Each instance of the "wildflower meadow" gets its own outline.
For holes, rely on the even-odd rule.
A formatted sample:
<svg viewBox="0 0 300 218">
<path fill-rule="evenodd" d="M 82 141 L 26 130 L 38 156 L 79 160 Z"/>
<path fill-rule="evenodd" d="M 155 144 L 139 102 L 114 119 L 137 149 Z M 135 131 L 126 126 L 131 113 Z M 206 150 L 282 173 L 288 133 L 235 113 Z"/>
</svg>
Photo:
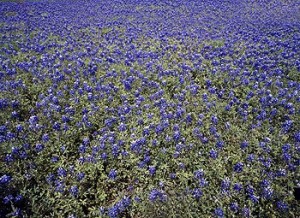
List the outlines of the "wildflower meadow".
<svg viewBox="0 0 300 218">
<path fill-rule="evenodd" d="M 244 217 L 281 218 L 300 218 L 300 202 L 297 195 L 300 183 L 300 0 L 292 0 L 80 0 L 4 1 L 0 2 L 0 217 L 75 218 L 93 217 L 116 218 L 154 218 L 191 217 L 236 218 Z"/>
</svg>

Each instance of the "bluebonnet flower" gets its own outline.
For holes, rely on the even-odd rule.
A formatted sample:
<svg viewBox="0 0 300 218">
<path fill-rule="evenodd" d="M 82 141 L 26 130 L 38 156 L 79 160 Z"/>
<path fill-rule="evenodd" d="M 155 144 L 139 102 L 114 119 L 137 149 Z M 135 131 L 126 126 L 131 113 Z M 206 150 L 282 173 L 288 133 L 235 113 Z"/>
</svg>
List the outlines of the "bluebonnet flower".
<svg viewBox="0 0 300 218">
<path fill-rule="evenodd" d="M 288 204 L 281 200 L 277 202 L 276 201 L 276 205 L 279 210 L 283 212 L 284 212 L 288 211 L 289 207 L 288 208 Z"/>
<path fill-rule="evenodd" d="M 133 141 L 131 144 L 130 148 L 131 150 L 139 153 L 141 150 L 141 146 L 137 141 Z"/>
<path fill-rule="evenodd" d="M 66 146 L 63 145 L 61 146 L 60 147 L 61 152 L 64 152 L 66 150 Z"/>
<path fill-rule="evenodd" d="M 165 193 L 156 189 L 152 189 L 149 195 L 149 200 L 152 202 L 157 201 L 155 200 L 166 201 L 167 197 Z"/>
<path fill-rule="evenodd" d="M 204 177 L 204 173 L 203 169 L 199 169 L 201 170 L 198 170 L 194 172 L 194 176 L 196 179 L 200 179 Z"/>
<path fill-rule="evenodd" d="M 218 156 L 218 152 L 216 150 L 212 149 L 211 149 L 209 153 L 211 158 L 216 159 Z"/>
<path fill-rule="evenodd" d="M 185 167 L 185 164 L 181 162 L 179 164 L 179 168 L 182 169 L 186 168 Z"/>
<path fill-rule="evenodd" d="M 72 185 L 74 186 L 71 186 L 69 191 L 71 194 L 71 195 L 75 197 L 78 196 L 79 191 L 77 186 L 76 185 Z"/>
<path fill-rule="evenodd" d="M 84 144 L 80 144 L 79 149 L 78 147 L 79 153 L 85 153 L 86 152 L 86 148 L 87 148 Z"/>
<path fill-rule="evenodd" d="M 212 135 L 216 135 L 217 134 L 217 130 L 215 126 L 211 125 L 210 128 L 210 132 Z"/>
<path fill-rule="evenodd" d="M 205 83 L 208 89 L 212 84 L 211 80 L 206 80 Z"/>
<path fill-rule="evenodd" d="M 150 134 L 150 129 L 147 127 L 146 126 L 143 130 L 143 136 L 149 136 Z"/>
<path fill-rule="evenodd" d="M 208 101 L 207 97 L 207 93 L 203 93 L 202 96 L 203 101 L 206 102 Z"/>
<path fill-rule="evenodd" d="M 15 109 L 20 105 L 20 102 L 16 100 L 12 100 L 11 103 L 11 104 L 14 110 Z"/>
<path fill-rule="evenodd" d="M 254 203 L 258 203 L 259 201 L 259 197 L 253 194 L 250 194 L 249 196 L 250 200 Z"/>
<path fill-rule="evenodd" d="M 14 198 L 13 195 L 9 194 L 11 195 L 8 195 L 3 198 L 3 203 L 5 204 L 9 204 L 12 200 L 13 202 Z"/>
<path fill-rule="evenodd" d="M 55 163 L 58 162 L 59 158 L 58 156 L 54 156 L 51 158 L 51 162 Z"/>
<path fill-rule="evenodd" d="M 215 87 L 211 87 L 208 89 L 209 93 L 214 94 L 216 94 L 216 88 Z"/>
<path fill-rule="evenodd" d="M 116 179 L 117 175 L 117 171 L 115 169 L 111 169 L 108 175 L 109 179 L 114 180 Z"/>
<path fill-rule="evenodd" d="M 61 126 L 60 123 L 56 122 L 53 124 L 53 129 L 57 131 L 60 131 Z"/>
<path fill-rule="evenodd" d="M 99 212 L 100 216 L 104 216 L 105 214 L 105 209 L 102 205 L 100 208 L 99 206 Z"/>
<path fill-rule="evenodd" d="M 0 185 L 5 185 L 9 183 L 11 181 L 12 177 L 8 175 L 5 174 L 1 176 L 0 179 Z"/>
<path fill-rule="evenodd" d="M 114 118 L 109 118 L 105 120 L 105 126 L 109 128 L 111 128 L 114 124 L 116 121 L 116 119 Z"/>
<path fill-rule="evenodd" d="M 192 196 L 197 200 L 198 200 L 203 196 L 203 192 L 200 190 L 202 189 L 196 188 L 192 191 Z"/>
<path fill-rule="evenodd" d="M 271 117 L 272 117 L 276 116 L 277 112 L 277 109 L 275 108 L 273 108 L 270 113 Z"/>
<path fill-rule="evenodd" d="M 179 80 L 180 84 L 184 84 L 184 80 L 185 81 L 183 76 L 181 75 L 180 74 Z"/>
<path fill-rule="evenodd" d="M 274 191 L 273 190 L 270 186 L 265 186 L 267 187 L 263 187 L 262 192 L 262 197 L 266 199 L 271 199 L 273 196 Z"/>
<path fill-rule="evenodd" d="M 146 163 L 149 163 L 151 159 L 151 155 L 150 157 L 148 152 L 146 152 L 145 156 L 144 154 L 144 159 L 142 160 Z"/>
<path fill-rule="evenodd" d="M 165 140 L 167 142 L 171 142 L 172 138 L 168 135 L 166 135 Z"/>
<path fill-rule="evenodd" d="M 86 174 L 82 172 L 78 172 L 80 173 L 77 173 L 77 181 L 82 181 L 80 180 L 84 179 L 85 175 Z"/>
<path fill-rule="evenodd" d="M 282 155 L 282 159 L 287 163 L 291 161 L 292 157 L 289 153 L 283 153 Z"/>
<path fill-rule="evenodd" d="M 6 133 L 8 130 L 6 125 L 0 125 L 0 134 L 6 134 Z"/>
<path fill-rule="evenodd" d="M 244 164 L 240 162 L 239 162 L 235 164 L 234 166 L 234 170 L 236 173 L 240 173 L 244 170 L 243 169 Z"/>
<path fill-rule="evenodd" d="M 152 177 L 155 173 L 156 171 L 156 170 L 155 166 L 149 166 L 149 172 Z"/>
<path fill-rule="evenodd" d="M 29 119 L 29 121 L 30 125 L 35 126 L 38 122 L 39 120 L 37 116 L 31 116 Z"/>
<path fill-rule="evenodd" d="M 117 218 L 119 214 L 118 208 L 115 206 L 108 208 L 108 216 L 111 218 Z"/>
<path fill-rule="evenodd" d="M 108 156 L 107 153 L 106 154 L 105 152 L 101 154 L 101 158 L 102 160 L 106 160 Z"/>
<path fill-rule="evenodd" d="M 126 131 L 126 127 L 127 129 L 126 124 L 122 123 L 121 123 L 119 126 L 119 131 L 123 132 Z"/>
<path fill-rule="evenodd" d="M 69 130 L 69 126 L 65 123 L 63 125 L 63 129 L 65 132 Z"/>
<path fill-rule="evenodd" d="M 14 161 L 14 158 L 12 154 L 6 154 L 5 158 L 5 162 L 8 163 L 10 163 Z"/>
<path fill-rule="evenodd" d="M 126 116 L 122 115 L 120 117 L 120 121 L 122 122 L 126 122 L 127 118 Z"/>
<path fill-rule="evenodd" d="M 218 118 L 216 116 L 212 116 L 211 118 L 211 122 L 216 125 L 217 123 L 218 125 Z"/>
<path fill-rule="evenodd" d="M 67 176 L 67 172 L 63 167 L 59 167 L 57 170 L 57 174 L 62 177 L 66 177 Z"/>
<path fill-rule="evenodd" d="M 220 208 L 216 208 L 214 212 L 214 213 L 216 216 L 222 218 L 220 217 L 224 217 L 224 213 L 222 209 Z"/>
<path fill-rule="evenodd" d="M 47 175 L 46 180 L 48 184 L 52 184 L 54 182 L 55 178 L 54 174 L 50 173 L 51 174 Z"/>
<path fill-rule="evenodd" d="M 231 124 L 228 122 L 227 123 L 226 121 L 225 126 L 228 131 L 231 127 Z"/>
<path fill-rule="evenodd" d="M 64 115 L 62 117 L 62 122 L 65 123 L 69 122 L 70 120 L 70 118 L 68 116 Z"/>
<path fill-rule="evenodd" d="M 290 150 L 291 146 L 290 144 L 284 144 L 282 147 L 282 152 L 285 153 L 286 153 Z"/>
<path fill-rule="evenodd" d="M 130 197 L 124 196 L 121 201 L 121 205 L 122 205 L 124 211 L 127 207 L 129 207 L 131 203 L 131 201 Z"/>
<path fill-rule="evenodd" d="M 113 134 L 111 137 L 110 135 L 107 139 L 110 144 L 114 144 L 115 142 L 115 138 Z"/>
<path fill-rule="evenodd" d="M 151 113 L 147 115 L 149 117 L 147 118 L 151 120 L 153 117 L 154 116 L 153 113 Z"/>
<path fill-rule="evenodd" d="M 96 160 L 94 156 L 93 158 L 93 156 L 89 154 L 86 158 L 86 161 L 90 163 L 96 163 Z"/>
<path fill-rule="evenodd" d="M 20 202 L 23 198 L 24 197 L 20 194 L 16 195 L 16 197 L 14 198 L 14 202 Z"/>
<path fill-rule="evenodd" d="M 40 144 L 36 144 L 35 148 L 36 152 L 40 152 L 44 149 L 44 145 L 43 145 L 39 143 Z"/>
<path fill-rule="evenodd" d="M 186 118 L 186 122 L 189 123 L 191 123 L 193 119 L 191 113 L 187 114 Z"/>
<path fill-rule="evenodd" d="M 112 218 L 115 218 L 119 216 L 123 212 L 127 209 L 126 208 L 130 206 L 131 202 L 130 198 L 125 196 L 125 197 L 121 198 L 123 199 L 121 200 L 108 209 L 108 216 Z"/>
<path fill-rule="evenodd" d="M 135 196 L 134 199 L 135 202 L 140 202 L 141 200 L 141 198 L 137 196 Z"/>
<path fill-rule="evenodd" d="M 175 131 L 174 135 L 173 136 L 174 141 L 177 142 L 180 140 L 181 135 L 179 131 Z"/>
<path fill-rule="evenodd" d="M 177 173 L 170 173 L 169 175 L 170 179 L 175 179 L 177 177 L 176 174 Z"/>
<path fill-rule="evenodd" d="M 164 188 L 164 184 L 165 185 L 163 181 L 159 181 L 159 186 L 162 188 Z"/>
<path fill-rule="evenodd" d="M 125 80 L 123 83 L 125 90 L 130 91 L 132 89 L 132 85 L 131 81 L 129 81 Z"/>
<path fill-rule="evenodd" d="M 250 154 L 248 155 L 246 160 L 251 163 L 252 162 L 255 160 L 255 155 L 254 154 Z"/>
<path fill-rule="evenodd" d="M 112 154 L 114 158 L 118 157 L 118 156 L 120 152 L 119 146 L 116 144 L 115 143 L 112 147 Z"/>
<path fill-rule="evenodd" d="M 243 141 L 240 146 L 241 149 L 243 149 L 247 148 L 249 144 L 248 143 L 247 141 Z"/>
<path fill-rule="evenodd" d="M 126 151 L 124 149 L 121 153 L 122 156 L 125 157 L 129 155 L 130 154 Z"/>
<path fill-rule="evenodd" d="M 174 116 L 178 119 L 182 118 L 183 114 L 184 116 L 185 110 L 185 109 L 179 106 L 178 106 L 176 110 L 176 116 Z"/>
<path fill-rule="evenodd" d="M 155 129 L 156 134 L 158 134 L 158 135 L 162 133 L 164 130 L 163 126 L 159 124 L 158 124 Z"/>
<path fill-rule="evenodd" d="M 250 209 L 245 207 L 242 209 L 242 216 L 247 218 L 250 217 Z"/>
<path fill-rule="evenodd" d="M 184 144 L 180 143 L 178 143 L 179 144 L 176 144 L 175 149 L 176 150 L 174 151 L 181 152 L 184 147 Z"/>
<path fill-rule="evenodd" d="M 233 213 L 237 213 L 239 209 L 238 203 L 236 202 L 232 202 L 234 203 L 230 203 L 230 209 Z"/>
<path fill-rule="evenodd" d="M 85 137 L 83 140 L 83 145 L 88 145 L 90 141 L 89 138 Z"/>
<path fill-rule="evenodd" d="M 223 179 L 221 183 L 221 191 L 224 192 L 228 192 L 228 191 L 230 187 L 231 183 L 229 178 L 225 178 L 227 179 Z"/>
<path fill-rule="evenodd" d="M 262 181 L 260 184 L 262 187 L 267 187 L 271 185 L 269 184 L 271 184 L 269 180 L 265 179 L 263 180 Z"/>
<path fill-rule="evenodd" d="M 204 178 L 200 178 L 202 179 L 199 179 L 199 185 L 200 187 L 204 187 L 208 185 L 208 181 Z"/>
<path fill-rule="evenodd" d="M 291 129 L 293 125 L 293 121 L 289 119 L 290 120 L 286 120 L 282 125 L 282 129 L 284 133 L 286 133 Z"/>
<path fill-rule="evenodd" d="M 100 146 L 95 145 L 95 146 L 92 147 L 92 154 L 95 155 L 100 151 Z"/>
<path fill-rule="evenodd" d="M 272 161 L 271 158 L 266 158 L 268 159 L 261 157 L 259 157 L 258 160 L 262 163 L 264 167 L 268 168 L 272 167 L 271 166 Z"/>
<path fill-rule="evenodd" d="M 22 159 L 26 159 L 28 157 L 28 153 L 27 155 L 26 151 L 20 151 L 19 153 L 19 157 Z"/>
<path fill-rule="evenodd" d="M 11 140 L 15 139 L 16 135 L 16 134 L 11 132 L 7 132 L 6 139 Z"/>
<path fill-rule="evenodd" d="M 224 142 L 222 141 L 217 141 L 216 146 L 217 149 L 222 149 L 224 146 Z"/>
<path fill-rule="evenodd" d="M 254 195 L 254 190 L 253 186 L 249 185 L 247 185 L 246 189 L 246 193 L 249 195 Z"/>
<path fill-rule="evenodd" d="M 275 175 L 278 177 L 282 177 L 286 176 L 286 172 L 287 173 L 285 169 L 280 169 L 278 170 L 277 170 Z"/>
<path fill-rule="evenodd" d="M 143 125 L 144 124 L 144 120 L 143 119 L 139 119 L 138 121 L 138 125 Z"/>
<path fill-rule="evenodd" d="M 296 142 L 300 142 L 300 131 L 298 132 L 296 132 L 294 136 Z"/>
<path fill-rule="evenodd" d="M 61 181 L 57 180 L 55 182 L 55 190 L 56 192 L 60 192 L 60 193 L 64 192 L 65 188 L 65 184 Z"/>
<path fill-rule="evenodd" d="M 50 139 L 48 134 L 46 132 L 44 135 L 43 133 L 42 140 L 44 142 L 48 142 L 49 140 Z"/>
<path fill-rule="evenodd" d="M 16 131 L 19 132 L 23 131 L 24 129 L 24 127 L 20 124 L 19 123 L 16 127 Z"/>
<path fill-rule="evenodd" d="M 233 189 L 237 192 L 238 192 L 242 191 L 243 187 L 241 184 L 237 183 L 235 183 L 233 187 Z"/>
<path fill-rule="evenodd" d="M 190 87 L 190 92 L 193 94 L 191 95 L 195 95 L 193 96 L 197 95 L 199 87 L 196 85 L 194 85 Z"/>
<path fill-rule="evenodd" d="M 8 105 L 7 99 L 0 99 L 0 109 L 3 109 L 9 106 Z"/>
<path fill-rule="evenodd" d="M 14 155 L 18 155 L 20 151 L 20 149 L 16 147 L 12 146 L 12 149 L 11 154 Z"/>
</svg>

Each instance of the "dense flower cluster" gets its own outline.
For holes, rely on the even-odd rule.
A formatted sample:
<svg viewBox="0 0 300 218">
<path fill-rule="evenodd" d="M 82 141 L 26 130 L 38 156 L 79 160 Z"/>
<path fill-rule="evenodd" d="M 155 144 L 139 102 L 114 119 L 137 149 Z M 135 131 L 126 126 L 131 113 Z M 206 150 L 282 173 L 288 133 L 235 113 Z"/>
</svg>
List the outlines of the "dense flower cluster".
<svg viewBox="0 0 300 218">
<path fill-rule="evenodd" d="M 300 147 L 300 32 L 299 1 L 269 0 L 205 0 L 176 0 L 74 1 L 64 0 L 60 1 L 25 1 L 21 3 L 0 3 L 0 199 L 0 216 L 21 216 L 106 217 L 172 217 L 172 213 L 199 213 L 204 217 L 262 217 L 275 216 L 296 217 L 297 203 L 291 191 L 299 183 Z"/>
</svg>

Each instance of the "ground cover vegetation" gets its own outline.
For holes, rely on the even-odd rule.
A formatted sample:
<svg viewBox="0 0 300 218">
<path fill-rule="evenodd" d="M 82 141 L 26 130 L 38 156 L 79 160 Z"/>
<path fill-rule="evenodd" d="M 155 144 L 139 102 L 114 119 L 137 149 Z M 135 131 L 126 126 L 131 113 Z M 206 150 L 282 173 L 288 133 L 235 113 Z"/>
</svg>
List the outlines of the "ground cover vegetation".
<svg viewBox="0 0 300 218">
<path fill-rule="evenodd" d="M 202 1 L 112 0 L 64 1 L 0 1 L 0 211 L 1 217 L 230 217 L 296 217 L 299 212 L 299 205 L 292 190 L 299 185 L 300 125 L 300 1 L 266 0 L 208 0 Z"/>
</svg>

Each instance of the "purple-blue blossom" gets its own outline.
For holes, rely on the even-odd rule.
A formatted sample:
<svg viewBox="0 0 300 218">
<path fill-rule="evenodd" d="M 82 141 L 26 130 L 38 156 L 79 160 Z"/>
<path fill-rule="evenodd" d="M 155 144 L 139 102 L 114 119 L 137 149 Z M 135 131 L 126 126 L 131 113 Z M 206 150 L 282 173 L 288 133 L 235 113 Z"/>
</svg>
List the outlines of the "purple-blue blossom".
<svg viewBox="0 0 300 218">
<path fill-rule="evenodd" d="M 117 170 L 113 169 L 111 169 L 108 175 L 109 179 L 114 180 L 116 179 L 117 175 Z"/>
<path fill-rule="evenodd" d="M 3 185 L 8 184 L 12 179 L 12 177 L 8 175 L 5 174 L 1 176 L 0 179 L 0 184 Z"/>
<path fill-rule="evenodd" d="M 243 170 L 244 164 L 240 162 L 239 162 L 235 164 L 234 167 L 234 171 L 237 173 L 241 173 Z"/>
</svg>

